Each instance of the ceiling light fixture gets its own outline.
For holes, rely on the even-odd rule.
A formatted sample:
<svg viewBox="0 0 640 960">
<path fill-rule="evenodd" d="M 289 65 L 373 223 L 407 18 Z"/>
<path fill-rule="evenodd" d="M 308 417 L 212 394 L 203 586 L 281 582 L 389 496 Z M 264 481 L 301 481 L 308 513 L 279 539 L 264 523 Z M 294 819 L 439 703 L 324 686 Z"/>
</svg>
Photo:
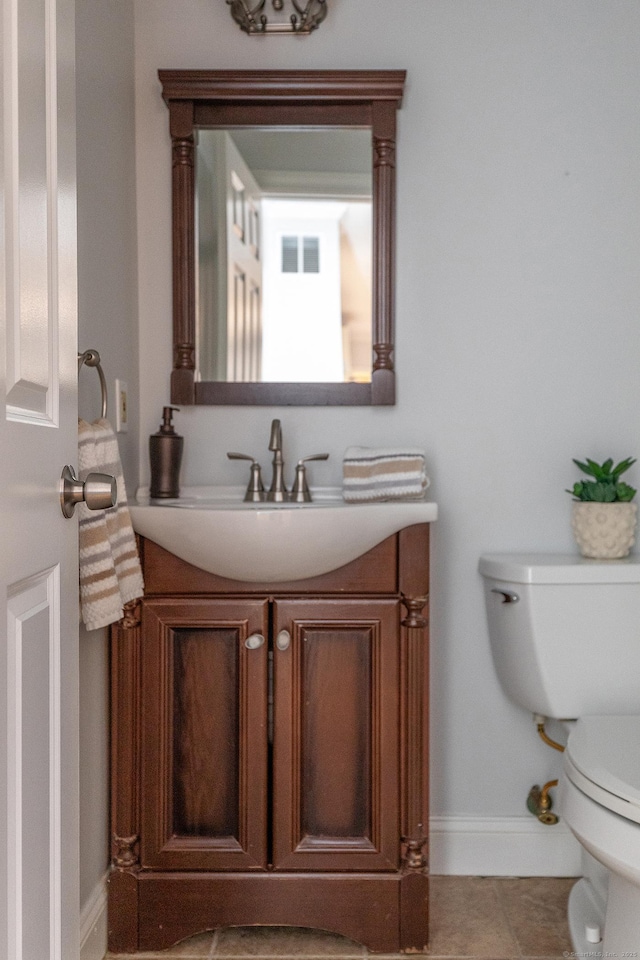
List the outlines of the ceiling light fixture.
<svg viewBox="0 0 640 960">
<path fill-rule="evenodd" d="M 275 13 L 283 15 L 269 21 L 267 15 L 263 13 L 267 0 L 225 0 L 231 9 L 232 16 L 243 31 L 250 35 L 295 33 L 304 35 L 310 33 L 320 25 L 327 15 L 328 0 L 286 0 L 290 7 L 295 11 L 288 15 L 285 9 L 285 0 L 272 0 L 271 4 Z"/>
</svg>

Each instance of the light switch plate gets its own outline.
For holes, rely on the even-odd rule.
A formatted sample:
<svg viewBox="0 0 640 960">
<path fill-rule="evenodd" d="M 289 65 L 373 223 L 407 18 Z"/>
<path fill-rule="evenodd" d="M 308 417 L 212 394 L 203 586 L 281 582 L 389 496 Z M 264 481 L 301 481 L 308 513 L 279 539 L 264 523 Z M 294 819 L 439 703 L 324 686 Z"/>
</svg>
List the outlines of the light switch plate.
<svg viewBox="0 0 640 960">
<path fill-rule="evenodd" d="M 116 417 L 116 432 L 121 433 L 128 432 L 128 391 L 127 382 L 116 378 L 115 383 Z"/>
</svg>

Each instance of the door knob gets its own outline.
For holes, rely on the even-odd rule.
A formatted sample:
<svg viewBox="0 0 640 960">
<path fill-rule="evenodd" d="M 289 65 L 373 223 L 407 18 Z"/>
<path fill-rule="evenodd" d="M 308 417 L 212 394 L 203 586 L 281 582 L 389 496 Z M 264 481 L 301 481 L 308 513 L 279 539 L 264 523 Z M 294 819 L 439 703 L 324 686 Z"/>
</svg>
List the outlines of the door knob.
<svg viewBox="0 0 640 960">
<path fill-rule="evenodd" d="M 117 501 L 117 485 L 114 477 L 106 474 L 98 473 L 92 473 L 88 475 L 86 481 L 80 481 L 75 475 L 72 467 L 67 465 L 63 468 L 60 485 L 60 501 L 63 514 L 67 519 L 73 516 L 76 504 L 84 501 L 88 509 L 93 510 L 106 509 L 114 506 Z"/>
<path fill-rule="evenodd" d="M 252 650 L 260 648 L 265 642 L 265 637 L 261 634 L 256 633 L 249 636 L 245 641 L 245 645 L 248 649 Z"/>
</svg>

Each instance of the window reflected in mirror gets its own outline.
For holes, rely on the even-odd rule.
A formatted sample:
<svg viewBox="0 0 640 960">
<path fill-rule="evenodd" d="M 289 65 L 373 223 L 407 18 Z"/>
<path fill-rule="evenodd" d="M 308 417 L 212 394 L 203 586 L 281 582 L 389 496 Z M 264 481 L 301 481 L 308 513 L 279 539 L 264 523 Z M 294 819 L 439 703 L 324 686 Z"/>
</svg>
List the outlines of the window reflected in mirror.
<svg viewBox="0 0 640 960">
<path fill-rule="evenodd" d="M 372 197 L 371 131 L 366 129 L 315 130 L 199 129 L 196 157 L 197 378 L 204 381 L 298 383 L 371 382 L 372 332 Z"/>
</svg>

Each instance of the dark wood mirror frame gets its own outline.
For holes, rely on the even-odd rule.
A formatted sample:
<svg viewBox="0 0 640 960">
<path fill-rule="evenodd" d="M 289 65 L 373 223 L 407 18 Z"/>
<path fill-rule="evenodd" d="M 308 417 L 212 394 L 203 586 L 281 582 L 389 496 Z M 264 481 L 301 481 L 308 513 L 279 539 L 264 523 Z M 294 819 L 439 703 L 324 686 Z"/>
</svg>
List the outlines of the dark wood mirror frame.
<svg viewBox="0 0 640 960">
<path fill-rule="evenodd" d="M 163 97 L 169 109 L 172 144 L 173 265 L 173 368 L 171 380 L 171 402 L 179 404 L 220 405 L 390 405 L 395 403 L 394 342 L 395 258 L 395 169 L 396 115 L 404 89 L 406 71 L 261 71 L 159 70 Z M 372 337 L 373 343 L 372 377 L 370 383 L 233 383 L 196 380 L 195 181 L 195 149 L 198 128 L 225 128 L 245 126 L 307 128 L 355 127 L 372 129 L 373 215 Z"/>
</svg>

